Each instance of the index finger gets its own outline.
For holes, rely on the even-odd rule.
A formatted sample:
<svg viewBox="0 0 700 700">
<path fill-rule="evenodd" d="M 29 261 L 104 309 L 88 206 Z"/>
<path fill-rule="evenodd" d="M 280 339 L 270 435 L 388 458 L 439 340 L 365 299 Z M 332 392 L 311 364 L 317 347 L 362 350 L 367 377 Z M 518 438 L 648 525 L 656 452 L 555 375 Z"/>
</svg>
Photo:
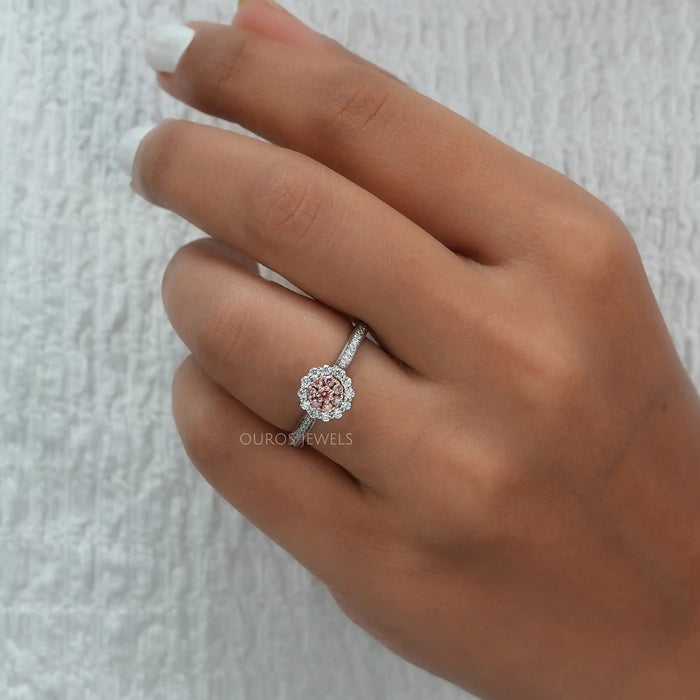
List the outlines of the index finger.
<svg viewBox="0 0 700 700">
<path fill-rule="evenodd" d="M 555 208 L 577 188 L 571 180 L 511 148 L 470 121 L 344 51 L 285 12 L 276 11 L 262 0 L 247 0 L 231 26 L 202 22 L 190 23 L 195 35 L 173 72 L 160 72 L 159 84 L 173 96 L 203 111 L 241 124 L 272 142 L 303 152 L 349 178 L 400 211 L 453 250 L 490 263 L 510 258 L 530 244 L 529 235 L 541 235 L 550 208 Z"/>
</svg>

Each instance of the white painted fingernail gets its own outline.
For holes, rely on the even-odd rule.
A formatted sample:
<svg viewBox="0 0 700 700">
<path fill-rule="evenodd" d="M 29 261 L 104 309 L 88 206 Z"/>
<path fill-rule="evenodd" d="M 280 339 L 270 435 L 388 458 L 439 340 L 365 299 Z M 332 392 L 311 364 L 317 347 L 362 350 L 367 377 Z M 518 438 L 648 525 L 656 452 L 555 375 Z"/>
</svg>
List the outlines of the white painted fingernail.
<svg viewBox="0 0 700 700">
<path fill-rule="evenodd" d="M 156 125 L 155 123 L 150 123 L 135 127 L 124 134 L 119 143 L 117 150 L 117 159 L 120 166 L 124 173 L 131 177 L 133 169 L 134 162 L 139 146 L 143 139 Z"/>
<path fill-rule="evenodd" d="M 145 54 L 147 62 L 154 70 L 171 73 L 175 72 L 182 56 L 190 44 L 195 34 L 194 30 L 184 25 L 165 25 L 155 30 L 149 35 L 146 46 Z"/>
</svg>

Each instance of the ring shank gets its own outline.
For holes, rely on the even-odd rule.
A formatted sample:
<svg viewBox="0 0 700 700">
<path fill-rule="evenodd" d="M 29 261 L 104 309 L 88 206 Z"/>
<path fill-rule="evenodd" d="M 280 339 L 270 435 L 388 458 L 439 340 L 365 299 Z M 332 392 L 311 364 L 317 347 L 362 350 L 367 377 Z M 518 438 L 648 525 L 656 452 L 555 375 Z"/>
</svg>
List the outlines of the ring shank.
<svg viewBox="0 0 700 700">
<path fill-rule="evenodd" d="M 339 354 L 335 364 L 342 369 L 346 369 L 352 361 L 361 343 L 365 337 L 369 329 L 367 325 L 363 322 L 359 322 L 344 347 Z"/>
<path fill-rule="evenodd" d="M 294 430 L 289 435 L 289 443 L 295 447 L 302 447 L 304 444 L 306 435 L 312 428 L 317 421 L 306 413 L 301 419 Z"/>
</svg>

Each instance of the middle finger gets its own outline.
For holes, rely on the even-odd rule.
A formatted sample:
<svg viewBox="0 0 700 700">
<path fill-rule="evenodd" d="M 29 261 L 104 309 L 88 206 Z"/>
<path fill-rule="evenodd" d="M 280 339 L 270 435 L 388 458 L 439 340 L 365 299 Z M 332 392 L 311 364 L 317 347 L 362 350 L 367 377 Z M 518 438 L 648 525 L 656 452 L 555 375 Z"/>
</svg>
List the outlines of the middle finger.
<svg viewBox="0 0 700 700">
<path fill-rule="evenodd" d="M 368 322 L 386 350 L 421 373 L 433 373 L 445 354 L 443 340 L 451 327 L 459 327 L 465 308 L 475 309 L 483 298 L 471 266 L 393 208 L 328 168 L 299 153 L 215 128 L 182 121 L 167 120 L 146 135 L 137 151 L 133 174 L 135 186 L 151 202 L 171 209 L 216 238 L 272 268 L 313 297 L 338 310 Z"/>
</svg>

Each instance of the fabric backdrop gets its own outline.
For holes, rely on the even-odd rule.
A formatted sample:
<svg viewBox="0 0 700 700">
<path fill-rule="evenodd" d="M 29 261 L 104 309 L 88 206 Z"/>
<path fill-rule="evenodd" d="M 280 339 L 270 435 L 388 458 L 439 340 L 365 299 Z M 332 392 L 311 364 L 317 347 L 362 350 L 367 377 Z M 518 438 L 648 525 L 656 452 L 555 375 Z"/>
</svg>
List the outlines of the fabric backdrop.
<svg viewBox="0 0 700 700">
<path fill-rule="evenodd" d="M 137 123 L 166 116 L 201 117 L 160 93 L 141 55 L 146 31 L 160 23 L 196 19 L 229 22 L 234 4 L 213 0 L 4 0 L 0 4 L 0 319 L 2 607 L 0 696 L 9 700 L 140 700 L 452 700 L 466 695 L 391 655 L 343 618 L 323 586 L 211 492 L 182 452 L 170 414 L 170 378 L 185 351 L 166 321 L 158 292 L 164 265 L 180 244 L 201 234 L 167 212 L 154 209 L 132 194 L 113 157 L 120 134 Z M 609 203 L 633 231 L 681 356 L 697 385 L 700 375 L 700 2 L 693 0 L 287 0 L 289 10 L 473 120 L 508 143 L 561 170 Z"/>
</svg>

